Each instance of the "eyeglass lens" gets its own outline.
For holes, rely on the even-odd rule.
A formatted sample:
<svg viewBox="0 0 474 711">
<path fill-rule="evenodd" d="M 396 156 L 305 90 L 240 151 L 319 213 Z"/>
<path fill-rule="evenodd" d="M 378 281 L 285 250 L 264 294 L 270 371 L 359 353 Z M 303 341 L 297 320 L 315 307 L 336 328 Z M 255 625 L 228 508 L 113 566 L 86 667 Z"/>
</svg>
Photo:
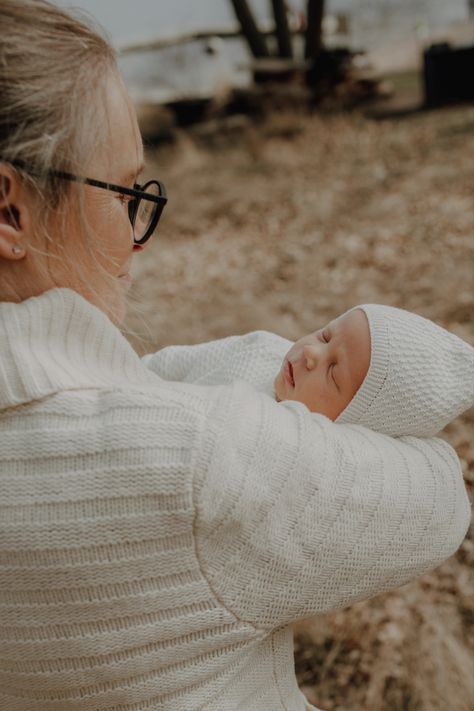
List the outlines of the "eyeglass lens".
<svg viewBox="0 0 474 711">
<path fill-rule="evenodd" d="M 162 206 L 158 203 L 144 199 L 139 199 L 134 211 L 133 220 L 135 241 L 139 242 L 145 238 L 150 236 L 149 231 L 155 226 L 157 213 L 162 210 Z M 146 193 L 155 196 L 160 196 L 160 191 L 159 186 L 155 183 L 151 183 L 142 188 Z"/>
</svg>

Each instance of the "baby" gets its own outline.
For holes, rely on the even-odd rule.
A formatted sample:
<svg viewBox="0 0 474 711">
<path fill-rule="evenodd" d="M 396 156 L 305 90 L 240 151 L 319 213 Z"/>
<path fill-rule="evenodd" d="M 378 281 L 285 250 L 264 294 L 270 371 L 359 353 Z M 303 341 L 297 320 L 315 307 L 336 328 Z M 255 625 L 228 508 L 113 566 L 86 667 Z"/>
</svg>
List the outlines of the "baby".
<svg viewBox="0 0 474 711">
<path fill-rule="evenodd" d="M 312 412 L 323 414 L 338 423 L 358 424 L 389 435 L 434 436 L 450 421 L 474 404 L 474 349 L 462 340 L 427 319 L 397 308 L 370 304 L 356 307 L 332 321 L 325 327 L 300 339 L 295 343 L 269 332 L 259 331 L 192 346 L 170 346 L 144 358 L 144 363 L 164 379 L 203 385 L 223 385 L 242 380 L 273 399 L 300 401 Z"/>
<path fill-rule="evenodd" d="M 474 404 L 474 350 L 469 344 L 423 317 L 392 307 L 370 304 L 356 307 L 335 319 L 325 327 L 298 340 L 289 350 L 274 383 L 277 401 L 294 400 L 304 403 L 310 411 L 320 413 L 339 423 L 359 424 L 390 435 L 434 436 L 450 421 Z"/>
</svg>

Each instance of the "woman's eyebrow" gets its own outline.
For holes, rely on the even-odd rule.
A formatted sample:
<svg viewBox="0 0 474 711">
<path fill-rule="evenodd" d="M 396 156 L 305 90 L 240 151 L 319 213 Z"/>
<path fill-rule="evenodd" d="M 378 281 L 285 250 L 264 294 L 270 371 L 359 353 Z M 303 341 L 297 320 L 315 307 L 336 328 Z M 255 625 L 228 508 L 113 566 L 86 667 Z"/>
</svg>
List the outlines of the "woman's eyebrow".
<svg viewBox="0 0 474 711">
<path fill-rule="evenodd" d="M 124 182 L 129 182 L 134 181 L 139 174 L 143 171 L 145 166 L 142 162 L 139 167 L 135 170 L 129 172 L 126 176 L 121 179 Z"/>
</svg>

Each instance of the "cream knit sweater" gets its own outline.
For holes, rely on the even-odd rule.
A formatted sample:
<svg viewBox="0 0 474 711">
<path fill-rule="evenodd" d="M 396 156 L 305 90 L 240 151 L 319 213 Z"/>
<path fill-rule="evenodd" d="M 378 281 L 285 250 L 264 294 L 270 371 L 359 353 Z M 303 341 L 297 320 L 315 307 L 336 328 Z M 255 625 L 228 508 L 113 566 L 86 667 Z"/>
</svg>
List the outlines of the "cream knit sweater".
<svg viewBox="0 0 474 711">
<path fill-rule="evenodd" d="M 392 439 L 355 426 L 334 424 L 297 403 L 278 404 L 243 381 L 225 387 L 167 381 L 151 370 L 167 369 L 158 355 L 144 364 L 105 315 L 72 291 L 54 290 L 20 304 L 0 303 L 0 711 L 304 711 L 306 704 L 294 676 L 291 622 L 397 586 L 433 567 L 455 551 L 467 531 L 469 508 L 458 461 L 452 449 L 441 440 Z M 258 372 L 263 384 L 273 378 L 274 364 L 269 373 Z"/>
</svg>

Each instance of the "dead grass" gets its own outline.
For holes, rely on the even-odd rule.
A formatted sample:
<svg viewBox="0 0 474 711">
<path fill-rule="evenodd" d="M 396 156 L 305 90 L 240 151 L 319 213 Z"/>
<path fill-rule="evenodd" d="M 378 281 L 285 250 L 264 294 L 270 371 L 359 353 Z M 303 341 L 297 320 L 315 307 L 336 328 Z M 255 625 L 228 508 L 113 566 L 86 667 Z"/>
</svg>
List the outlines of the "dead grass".
<svg viewBox="0 0 474 711">
<path fill-rule="evenodd" d="M 472 343 L 474 309 L 473 108 L 461 107 L 420 114 L 400 120 L 374 123 L 358 113 L 326 116 L 280 115 L 233 135 L 208 137 L 206 146 L 185 133 L 174 146 L 149 154 L 149 173 L 165 180 L 171 198 L 158 236 L 136 263 L 136 296 L 142 307 L 129 316 L 132 343 L 143 352 L 172 343 L 191 343 L 262 328 L 294 339 L 358 302 L 381 302 L 413 310 L 444 325 Z M 474 540 L 468 537 L 457 554 L 432 573 L 396 591 L 296 626 L 296 663 L 299 680 L 310 701 L 327 711 L 470 711 L 474 696 L 472 681 Z M 471 493 L 474 487 L 473 412 L 449 426 L 444 436 L 457 448 Z"/>
</svg>

